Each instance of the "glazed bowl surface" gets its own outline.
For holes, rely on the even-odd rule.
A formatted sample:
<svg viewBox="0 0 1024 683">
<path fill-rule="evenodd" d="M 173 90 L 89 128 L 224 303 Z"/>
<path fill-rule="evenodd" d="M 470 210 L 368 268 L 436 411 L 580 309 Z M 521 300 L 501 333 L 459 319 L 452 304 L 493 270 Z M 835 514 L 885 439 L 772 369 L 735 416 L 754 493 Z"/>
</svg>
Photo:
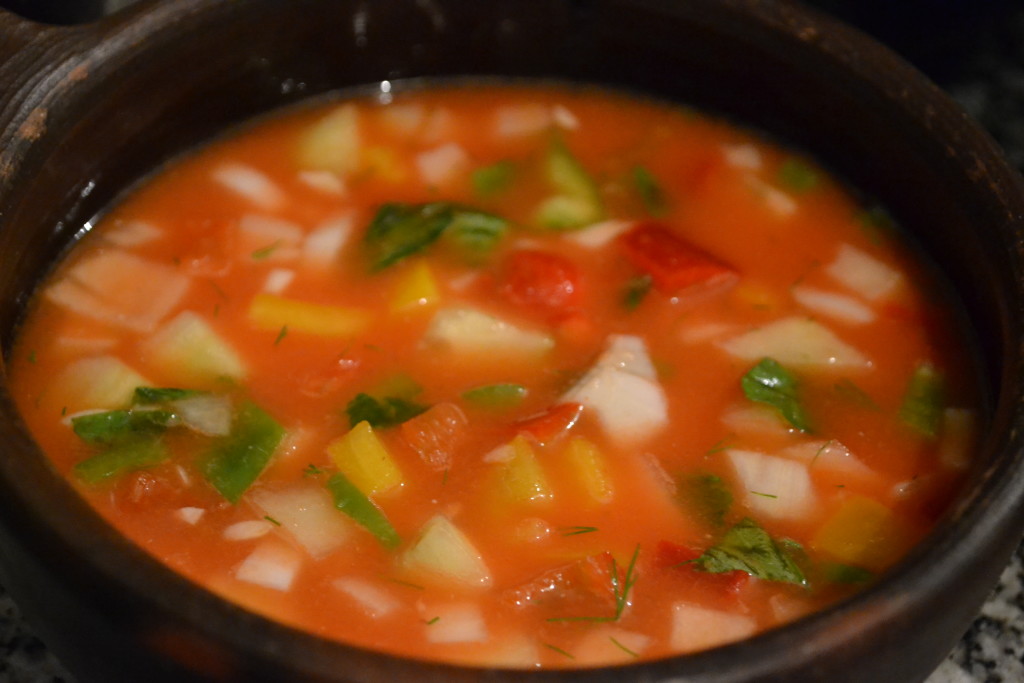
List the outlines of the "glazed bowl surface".
<svg viewBox="0 0 1024 683">
<path fill-rule="evenodd" d="M 174 156 L 255 115 L 342 88 L 460 78 L 540 79 L 595 84 L 695 105 L 807 151 L 862 192 L 883 202 L 955 288 L 974 333 L 991 410 L 968 485 L 930 537 L 871 589 L 836 607 L 747 641 L 699 654 L 630 666 L 576 671 L 515 672 L 423 663 L 356 649 L 289 629 L 224 602 L 188 583 L 118 536 L 66 484 L 33 445 L 5 388 L 0 384 L 0 577 L 50 645 L 81 680 L 509 681 L 514 680 L 577 681 L 920 680 L 934 668 L 966 627 L 1020 539 L 1024 488 L 1021 440 L 1022 287 L 1020 238 L 1024 217 L 1024 185 L 988 138 L 942 92 L 883 47 L 832 20 L 789 3 L 765 0 L 493 0 L 374 0 L 254 0 L 147 2 L 93 25 L 47 28 L 0 13 L 0 332 L 5 363 L 34 289 L 79 233 L 129 186 Z"/>
</svg>

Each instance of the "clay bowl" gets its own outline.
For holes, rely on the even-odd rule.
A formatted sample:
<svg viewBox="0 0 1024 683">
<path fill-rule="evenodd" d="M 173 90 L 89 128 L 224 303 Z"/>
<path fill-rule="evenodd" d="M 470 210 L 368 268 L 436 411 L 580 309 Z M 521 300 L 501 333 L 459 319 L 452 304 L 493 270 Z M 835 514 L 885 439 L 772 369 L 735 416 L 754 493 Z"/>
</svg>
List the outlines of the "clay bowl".
<svg viewBox="0 0 1024 683">
<path fill-rule="evenodd" d="M 319 640 L 243 611 L 184 581 L 117 536 L 64 484 L 34 446 L 0 383 L 0 578 L 57 655 L 84 681 L 268 680 L 363 681 L 748 681 L 910 681 L 925 678 L 969 624 L 1020 539 L 1024 494 L 1022 453 L 1022 228 L 1024 185 L 988 139 L 947 97 L 890 52 L 846 27 L 783 2 L 760 0 L 434 0 L 418 2 L 383 0 L 178 0 L 149 3 L 85 27 L 44 28 L 0 13 L 0 341 L 5 360 L 31 292 L 76 234 L 124 188 L 174 154 L 260 112 L 341 87 L 422 78 L 489 75 L 591 82 L 691 103 L 720 113 L 809 151 L 858 188 L 884 202 L 956 288 L 975 335 L 992 410 L 968 485 L 930 537 L 871 589 L 825 612 L 746 641 L 703 653 L 620 668 L 548 672 L 486 670 L 410 661 Z"/>
</svg>

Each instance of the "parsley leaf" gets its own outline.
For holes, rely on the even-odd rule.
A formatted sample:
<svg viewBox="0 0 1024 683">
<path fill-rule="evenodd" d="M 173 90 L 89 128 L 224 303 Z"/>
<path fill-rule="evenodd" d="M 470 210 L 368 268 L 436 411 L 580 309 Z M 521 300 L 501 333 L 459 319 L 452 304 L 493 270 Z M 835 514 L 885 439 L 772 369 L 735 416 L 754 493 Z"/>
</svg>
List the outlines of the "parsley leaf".
<svg viewBox="0 0 1024 683">
<path fill-rule="evenodd" d="M 804 432 L 811 432 L 811 426 L 798 396 L 798 384 L 794 376 L 773 359 L 764 358 L 742 377 L 741 383 L 745 396 L 752 401 L 765 403 L 778 409 L 786 420 L 794 427 Z"/>
<path fill-rule="evenodd" d="M 663 217 L 667 211 L 667 205 L 663 190 L 654 175 L 646 167 L 637 165 L 632 168 L 631 176 L 632 182 L 647 210 L 653 217 Z"/>
<path fill-rule="evenodd" d="M 701 570 L 712 573 L 721 573 L 739 570 L 761 579 L 805 585 L 806 579 L 803 573 L 784 544 L 776 541 L 752 519 L 745 518 L 726 532 L 718 544 L 707 549 L 694 563 Z"/>
<path fill-rule="evenodd" d="M 704 473 L 692 475 L 681 480 L 678 488 L 680 501 L 692 510 L 695 516 L 707 523 L 714 526 L 721 526 L 733 501 L 733 496 L 727 485 L 721 477 L 711 474 Z"/>
<path fill-rule="evenodd" d="M 365 393 L 360 393 L 348 403 L 346 410 L 352 428 L 364 420 L 374 427 L 390 427 L 400 424 L 425 411 L 427 406 L 399 397 L 386 397 L 379 399 Z"/>
<path fill-rule="evenodd" d="M 506 221 L 494 215 L 448 202 L 443 201 L 419 204 L 387 203 L 379 208 L 364 237 L 364 244 L 371 262 L 371 269 L 377 271 L 392 265 L 432 244 L 446 231 L 451 230 L 453 241 L 466 251 L 474 253 L 489 250 L 504 235 Z"/>
<path fill-rule="evenodd" d="M 910 379 L 899 414 L 901 420 L 921 434 L 930 437 L 936 436 L 941 418 L 944 401 L 943 390 L 943 377 L 931 363 L 921 362 L 915 369 Z"/>
</svg>

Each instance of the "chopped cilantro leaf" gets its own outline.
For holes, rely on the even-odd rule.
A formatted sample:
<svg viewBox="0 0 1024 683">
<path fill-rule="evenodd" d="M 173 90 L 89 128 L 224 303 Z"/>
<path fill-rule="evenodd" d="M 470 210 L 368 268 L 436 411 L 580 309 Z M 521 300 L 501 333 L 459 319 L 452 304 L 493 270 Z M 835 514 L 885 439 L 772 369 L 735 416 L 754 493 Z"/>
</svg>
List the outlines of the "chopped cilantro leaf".
<svg viewBox="0 0 1024 683">
<path fill-rule="evenodd" d="M 781 166 L 778 173 L 779 181 L 785 186 L 791 190 L 797 192 L 804 192 L 812 190 L 818 185 L 819 179 L 817 172 L 811 167 L 805 163 L 796 159 L 790 158 L 785 161 Z"/>
<path fill-rule="evenodd" d="M 724 522 L 725 516 L 733 503 L 733 496 L 724 480 L 716 475 L 703 473 L 689 476 L 684 478 L 679 482 L 678 493 L 680 501 L 693 511 L 696 517 L 713 526 L 721 526 Z"/>
<path fill-rule="evenodd" d="M 635 310 L 640 304 L 652 288 L 653 278 L 647 274 L 631 278 L 626 284 L 623 296 L 623 304 L 626 309 L 630 311 Z"/>
<path fill-rule="evenodd" d="M 922 435 L 933 437 L 937 434 L 944 404 L 943 389 L 943 377 L 931 363 L 923 362 L 917 365 L 910 379 L 899 414 L 901 420 Z"/>
<path fill-rule="evenodd" d="M 472 184 L 475 192 L 482 197 L 490 196 L 507 188 L 511 183 L 515 174 L 515 168 L 511 161 L 503 160 L 488 166 L 477 169 L 472 173 Z"/>
<path fill-rule="evenodd" d="M 764 358 L 743 377 L 741 382 L 744 393 L 748 399 L 774 406 L 792 426 L 804 432 L 811 432 L 811 427 L 798 395 L 798 384 L 795 378 L 774 359 Z"/>
<path fill-rule="evenodd" d="M 425 411 L 428 407 L 404 398 L 391 396 L 378 399 L 366 393 L 360 393 L 350 401 L 346 409 L 349 420 L 352 427 L 364 421 L 376 428 L 395 426 Z"/>
<path fill-rule="evenodd" d="M 694 563 L 697 568 L 712 573 L 721 573 L 739 570 L 761 579 L 805 585 L 806 579 L 785 544 L 776 541 L 752 519 L 746 518 L 727 531 L 718 544 L 707 549 Z"/>
<path fill-rule="evenodd" d="M 633 167 L 631 174 L 633 185 L 639 194 L 647 210 L 652 216 L 659 217 L 664 216 L 667 211 L 667 205 L 663 190 L 654 175 L 645 167 L 637 165 Z"/>
</svg>

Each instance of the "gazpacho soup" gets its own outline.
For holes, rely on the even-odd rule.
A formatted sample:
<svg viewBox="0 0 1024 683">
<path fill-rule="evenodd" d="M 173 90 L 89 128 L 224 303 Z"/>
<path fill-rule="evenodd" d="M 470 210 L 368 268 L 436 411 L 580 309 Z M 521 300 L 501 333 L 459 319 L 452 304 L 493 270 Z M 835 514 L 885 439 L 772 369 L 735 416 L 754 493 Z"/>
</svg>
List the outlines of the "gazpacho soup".
<svg viewBox="0 0 1024 683">
<path fill-rule="evenodd" d="M 981 416 L 971 354 L 941 287 L 904 243 L 883 210 L 858 199 L 813 161 L 743 130 L 683 108 L 585 88 L 484 84 L 415 89 L 321 102 L 259 121 L 169 165 L 109 210 L 42 287 L 13 353 L 11 376 L 20 410 L 42 449 L 103 517 L 153 556 L 216 594 L 287 624 L 345 643 L 418 658 L 513 668 L 593 666 L 672 656 L 740 640 L 818 610 L 868 586 L 929 532 L 965 474 Z"/>
</svg>

